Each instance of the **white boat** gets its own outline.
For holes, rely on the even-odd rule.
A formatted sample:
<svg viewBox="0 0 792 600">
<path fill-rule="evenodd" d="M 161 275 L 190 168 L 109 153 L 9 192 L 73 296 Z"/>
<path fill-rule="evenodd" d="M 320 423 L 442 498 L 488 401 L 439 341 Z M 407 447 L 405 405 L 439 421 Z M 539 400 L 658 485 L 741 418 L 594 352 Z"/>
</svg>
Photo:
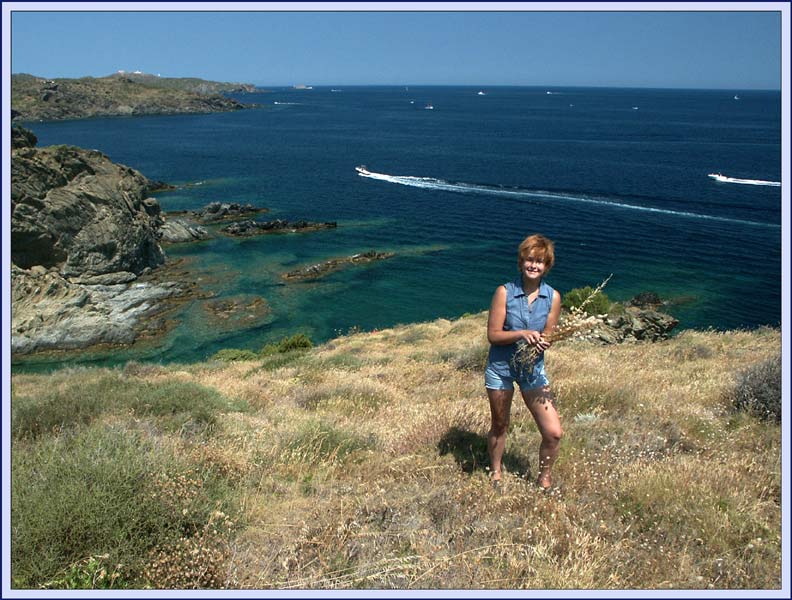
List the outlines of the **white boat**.
<svg viewBox="0 0 792 600">
<path fill-rule="evenodd" d="M 738 100 L 740 99 L 738 95 L 735 95 L 734 98 L 734 100 Z"/>
<path fill-rule="evenodd" d="M 356 171 L 361 174 L 364 175 L 370 175 L 370 173 L 367 169 L 365 165 L 360 165 L 355 167 Z"/>
<path fill-rule="evenodd" d="M 483 96 L 487 94 L 483 91 L 479 91 L 476 95 Z"/>
<path fill-rule="evenodd" d="M 432 104 L 427 104 L 424 108 L 427 110 L 433 110 L 434 108 Z"/>
<path fill-rule="evenodd" d="M 728 183 L 732 183 L 752 185 L 774 186 L 778 187 L 782 184 L 779 182 L 760 180 L 734 178 L 725 176 L 720 173 L 711 173 L 707 175 L 719 182 Z"/>
</svg>

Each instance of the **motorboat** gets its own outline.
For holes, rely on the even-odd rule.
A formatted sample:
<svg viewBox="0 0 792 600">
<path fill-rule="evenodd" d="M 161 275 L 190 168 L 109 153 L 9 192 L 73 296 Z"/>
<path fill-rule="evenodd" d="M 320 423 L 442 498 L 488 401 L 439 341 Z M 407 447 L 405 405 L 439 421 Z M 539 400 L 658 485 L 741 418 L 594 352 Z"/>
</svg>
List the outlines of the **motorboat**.
<svg viewBox="0 0 792 600">
<path fill-rule="evenodd" d="M 371 174 L 367 169 L 365 165 L 360 165 L 355 167 L 356 171 L 360 174 L 365 175 L 369 175 Z"/>
<path fill-rule="evenodd" d="M 776 187 L 782 186 L 780 182 L 761 180 L 748 179 L 734 178 L 725 176 L 720 173 L 711 173 L 707 175 L 719 182 L 728 183 L 733 183 L 751 185 L 773 186 Z"/>
<path fill-rule="evenodd" d="M 424 108 L 427 110 L 433 110 L 434 108 L 432 104 L 427 104 Z"/>
<path fill-rule="evenodd" d="M 483 96 L 487 94 L 483 91 L 479 91 L 476 95 Z"/>
</svg>

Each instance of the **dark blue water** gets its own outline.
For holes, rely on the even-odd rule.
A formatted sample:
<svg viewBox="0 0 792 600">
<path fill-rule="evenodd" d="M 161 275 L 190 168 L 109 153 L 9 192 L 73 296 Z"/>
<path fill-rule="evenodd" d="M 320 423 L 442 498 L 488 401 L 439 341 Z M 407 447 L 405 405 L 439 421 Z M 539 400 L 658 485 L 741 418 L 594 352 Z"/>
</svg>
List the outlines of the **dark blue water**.
<svg viewBox="0 0 792 600">
<path fill-rule="evenodd" d="M 272 311 L 248 330 L 219 331 L 208 323 L 200 300 L 186 306 L 179 316 L 181 324 L 160 345 L 89 358 L 105 363 L 133 358 L 168 362 L 202 360 L 224 347 L 255 348 L 288 334 L 304 332 L 318 343 L 357 326 L 365 330 L 486 310 L 495 287 L 516 275 L 516 247 L 525 236 L 538 231 L 556 240 L 557 263 L 547 280 L 560 291 L 597 283 L 614 273 L 605 291 L 611 299 L 624 300 L 649 289 L 665 298 L 685 300 L 669 308 L 685 328 L 727 329 L 781 323 L 781 187 L 716 182 L 707 175 L 716 171 L 733 178 L 779 182 L 781 174 L 781 93 L 714 91 L 598 89 L 491 88 L 435 87 L 355 87 L 342 89 L 282 90 L 235 96 L 259 109 L 208 115 L 117 118 L 29 124 L 42 145 L 67 144 L 96 149 L 154 179 L 177 184 L 200 184 L 157 195 L 164 211 L 199 208 L 211 201 L 249 202 L 272 209 L 267 218 L 337 220 L 337 230 L 239 240 L 225 239 L 165 248 L 170 257 L 188 257 L 197 277 L 220 297 L 264 296 Z M 314 282 L 284 284 L 279 275 L 296 267 L 372 249 L 397 252 L 396 258 L 339 272 Z M 361 177 L 354 168 L 363 163 L 376 177 Z"/>
</svg>

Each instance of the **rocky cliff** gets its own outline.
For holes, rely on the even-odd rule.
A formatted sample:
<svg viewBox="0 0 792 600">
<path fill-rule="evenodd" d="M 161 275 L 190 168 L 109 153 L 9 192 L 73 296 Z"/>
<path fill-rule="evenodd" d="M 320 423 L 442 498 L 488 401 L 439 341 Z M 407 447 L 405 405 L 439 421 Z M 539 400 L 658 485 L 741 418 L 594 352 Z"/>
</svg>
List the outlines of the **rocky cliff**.
<svg viewBox="0 0 792 600">
<path fill-rule="evenodd" d="M 12 352 L 19 353 L 41 350 L 82 347 L 97 343 L 125 343 L 134 339 L 136 326 L 142 316 L 155 309 L 156 301 L 178 292 L 175 285 L 136 282 L 138 276 L 162 264 L 165 258 L 159 242 L 162 221 L 157 200 L 146 196 L 153 183 L 133 169 L 114 163 L 101 153 L 68 146 L 35 147 L 36 139 L 31 132 L 15 127 L 12 138 L 11 183 L 12 333 Z"/>
<path fill-rule="evenodd" d="M 64 146 L 41 148 L 23 144 L 27 134 L 20 132 L 14 134 L 11 168 L 11 204 L 12 214 L 11 229 L 12 261 L 22 269 L 38 265 L 48 268 L 55 266 L 66 277 L 92 276 L 122 271 L 138 274 L 148 267 L 155 267 L 165 260 L 159 244 L 160 209 L 157 201 L 146 196 L 151 184 L 142 174 L 128 167 L 116 164 L 99 152 Z"/>
<path fill-rule="evenodd" d="M 248 84 L 226 84 L 195 79 L 183 79 L 161 78 L 144 74 L 114 75 L 102 78 L 60 79 L 48 79 L 26 74 L 12 75 L 12 116 L 21 120 L 53 120 L 103 116 L 157 114 L 202 113 L 240 110 L 250 106 L 222 95 L 223 91 L 252 91 L 253 87 Z"/>
</svg>

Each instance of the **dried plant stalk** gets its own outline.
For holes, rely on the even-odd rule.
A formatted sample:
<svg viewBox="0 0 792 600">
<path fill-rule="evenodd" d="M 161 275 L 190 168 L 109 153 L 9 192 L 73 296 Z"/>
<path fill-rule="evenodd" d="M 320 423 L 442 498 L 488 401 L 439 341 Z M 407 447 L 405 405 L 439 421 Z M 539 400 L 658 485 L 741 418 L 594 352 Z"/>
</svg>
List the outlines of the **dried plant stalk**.
<svg viewBox="0 0 792 600">
<path fill-rule="evenodd" d="M 611 278 L 611 274 L 598 285 L 583 301 L 579 306 L 571 308 L 568 313 L 545 338 L 553 343 L 581 335 L 592 330 L 603 323 L 603 315 L 587 315 L 584 309 L 602 290 Z M 512 364 L 516 369 L 525 371 L 530 375 L 533 371 L 534 365 L 541 352 L 535 347 L 520 339 L 517 343 L 517 348 L 512 359 Z"/>
</svg>

